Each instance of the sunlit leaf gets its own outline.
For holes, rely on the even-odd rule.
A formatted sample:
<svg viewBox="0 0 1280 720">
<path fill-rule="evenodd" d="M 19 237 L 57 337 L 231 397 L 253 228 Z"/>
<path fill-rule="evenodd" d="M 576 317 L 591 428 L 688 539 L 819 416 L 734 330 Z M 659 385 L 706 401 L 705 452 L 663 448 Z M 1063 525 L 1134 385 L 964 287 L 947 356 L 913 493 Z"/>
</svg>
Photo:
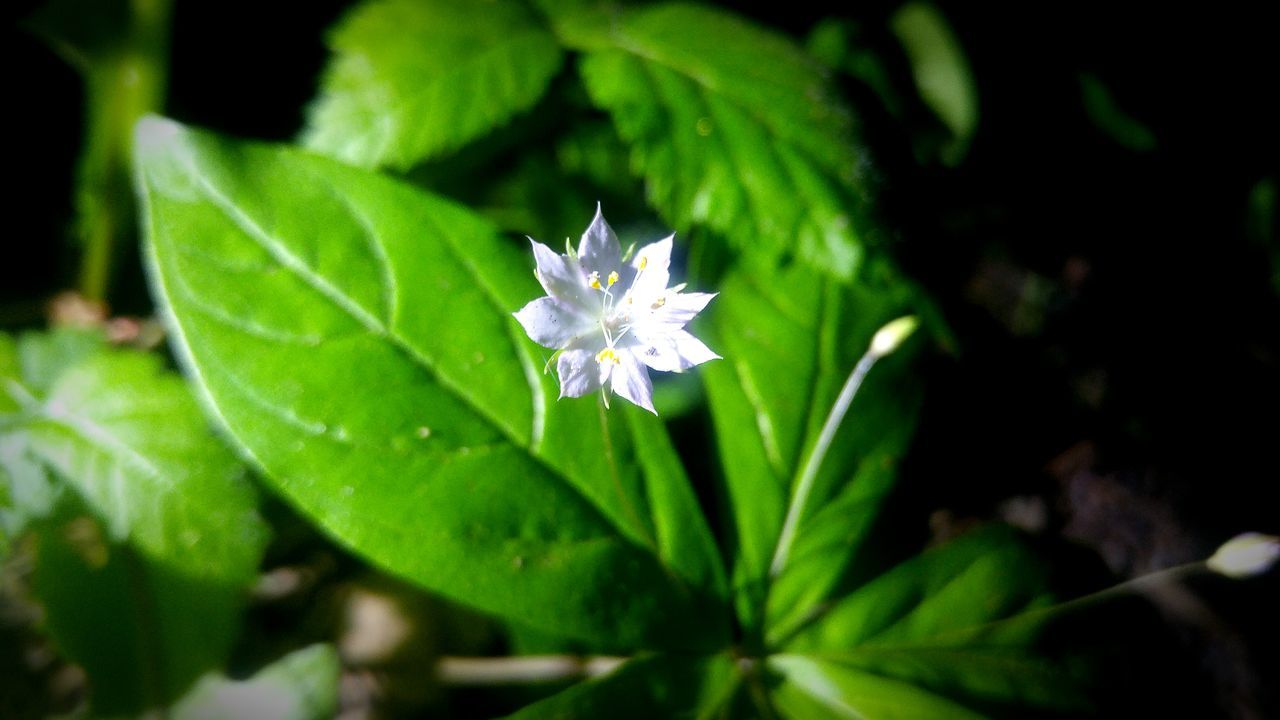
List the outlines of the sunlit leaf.
<svg viewBox="0 0 1280 720">
<path fill-rule="evenodd" d="M 946 712 L 979 711 L 994 707 L 1066 710 L 1079 708 L 1084 699 L 1074 667 L 1042 654 L 1037 646 L 1052 599 L 1043 564 L 1009 532 L 993 527 L 966 536 L 903 563 L 823 609 L 805 629 L 786 641 L 786 655 L 771 659 L 770 666 L 784 674 L 795 687 L 783 694 L 801 691 L 833 707 L 868 710 L 883 703 L 900 704 L 904 717 L 929 717 L 955 705 Z"/>
<path fill-rule="evenodd" d="M 543 93 L 562 60 L 562 51 L 551 33 L 517 2 L 486 3 L 481 7 L 465 0 L 371 0 L 358 5 L 328 36 L 334 54 L 323 78 L 321 95 L 311 107 L 304 145 L 360 166 L 387 165 L 402 170 L 473 140 L 532 106 Z"/>
<path fill-rule="evenodd" d="M 740 250 L 774 258 L 795 254 L 842 278 L 852 277 L 862 258 L 864 238 L 856 216 L 861 155 L 853 143 L 851 117 L 834 96 L 820 67 L 789 40 L 724 11 L 685 4 L 661 4 L 624 12 L 582 15 L 566 12 L 556 17 L 558 33 L 566 43 L 585 51 L 580 68 L 593 102 L 608 110 L 620 135 L 632 147 L 631 168 L 645 178 L 649 200 L 676 229 L 701 223 L 719 232 Z"/>
<path fill-rule="evenodd" d="M 228 141 L 157 119 L 140 126 L 140 184 L 146 200 L 151 278 L 169 316 L 176 349 L 210 402 L 211 411 L 282 492 L 340 541 L 393 572 L 483 610 L 603 646 L 714 647 L 725 637 L 722 569 L 709 530 L 660 426 L 627 407 L 606 412 L 593 397 L 558 401 L 554 379 L 541 374 L 546 358 L 522 333 L 511 313 L 539 294 L 526 244 L 507 243 L 480 217 L 397 182 L 293 149 Z"/>
</svg>

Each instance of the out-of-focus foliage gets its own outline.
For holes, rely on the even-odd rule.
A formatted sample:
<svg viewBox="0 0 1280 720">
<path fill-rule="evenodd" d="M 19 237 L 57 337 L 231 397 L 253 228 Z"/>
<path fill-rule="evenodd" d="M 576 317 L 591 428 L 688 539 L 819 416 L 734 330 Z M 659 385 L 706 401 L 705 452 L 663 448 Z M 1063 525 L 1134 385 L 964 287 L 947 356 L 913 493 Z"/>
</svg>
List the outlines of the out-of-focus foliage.
<svg viewBox="0 0 1280 720">
<path fill-rule="evenodd" d="M 326 73 L 322 93 L 312 107 L 303 145 L 357 165 L 404 169 L 473 140 L 531 106 L 542 95 L 564 56 L 553 35 L 517 2 L 487 3 L 481 7 L 466 0 L 422 2 L 411 0 L 382 0 L 359 4 L 330 34 L 329 43 L 335 54 Z"/>
<path fill-rule="evenodd" d="M 130 712 L 175 698 L 201 672 L 220 666 L 230 648 L 243 593 L 254 578 L 266 536 L 243 467 L 211 433 L 191 391 L 180 378 L 161 369 L 160 358 L 138 352 L 108 349 L 97 334 L 65 330 L 5 340 L 3 436 L 0 464 L 11 481 L 11 511 L 36 533 L 35 591 L 45 608 L 47 629 L 63 651 L 87 668 L 98 682 L 94 705 L 102 712 Z"/>
<path fill-rule="evenodd" d="M 334 716 L 338 708 L 339 657 L 331 646 L 316 645 L 293 652 L 247 679 L 238 681 L 214 674 L 204 677 L 173 708 L 170 715 L 176 720 L 318 720 Z"/>
</svg>

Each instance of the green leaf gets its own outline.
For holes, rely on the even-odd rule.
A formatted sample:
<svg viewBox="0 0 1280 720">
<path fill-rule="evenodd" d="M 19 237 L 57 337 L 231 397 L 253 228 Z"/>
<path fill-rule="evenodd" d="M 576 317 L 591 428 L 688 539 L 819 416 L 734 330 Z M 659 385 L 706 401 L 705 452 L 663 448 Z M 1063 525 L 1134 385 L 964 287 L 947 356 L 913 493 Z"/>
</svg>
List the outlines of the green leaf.
<svg viewBox="0 0 1280 720">
<path fill-rule="evenodd" d="M 180 378 L 163 371 L 160 357 L 131 352 L 105 350 L 63 370 L 39 404 L 31 408 L 22 428 L 30 454 L 67 481 L 104 522 L 113 541 L 129 543 L 158 561 L 174 563 L 185 574 L 243 586 L 254 579 L 265 540 L 265 529 L 256 513 L 256 500 L 238 460 L 211 435 L 195 399 Z"/>
<path fill-rule="evenodd" d="M 1042 654 L 1037 646 L 1052 598 L 1043 565 L 1007 529 L 996 527 L 980 530 L 909 560 L 847 595 L 787 643 L 786 652 L 769 663 L 789 678 L 795 687 L 825 702 L 832 700 L 827 691 L 838 688 L 838 704 L 864 710 L 901 692 L 911 696 L 902 698 L 902 708 L 920 708 L 912 717 L 929 717 L 929 706 L 948 707 L 951 702 L 982 711 L 995 707 L 1067 710 L 1080 707 L 1082 700 L 1076 669 Z"/>
<path fill-rule="evenodd" d="M 723 655 L 706 657 L 657 655 L 633 659 L 607 675 L 581 684 L 527 707 L 511 716 L 511 720 L 591 720 L 607 717 L 617 720 L 663 718 L 710 718 L 722 716 L 722 710 L 738 688 L 740 677 L 731 659 Z"/>
<path fill-rule="evenodd" d="M 333 54 L 324 76 L 321 95 L 311 108 L 303 143 L 310 148 L 360 166 L 388 165 L 401 170 L 467 143 L 531 107 L 543 93 L 562 61 L 562 51 L 551 33 L 518 3 L 487 3 L 482 9 L 465 0 L 379 0 L 360 3 L 328 36 Z"/>
<path fill-rule="evenodd" d="M 977 719 L 984 715 L 913 685 L 846 667 L 835 662 L 795 655 L 776 655 L 768 659 L 767 666 L 783 677 L 783 682 L 774 691 L 773 701 L 786 717 L 798 720 L 821 717 L 846 718 L 853 720 L 892 718 L 896 720 L 930 720 L 934 718 Z"/>
<path fill-rule="evenodd" d="M 773 275 L 741 267 L 724 278 L 713 317 L 716 348 L 727 360 L 707 365 L 702 374 L 706 384 L 734 522 L 738 608 L 748 626 L 760 630 L 766 582 L 792 486 L 843 383 L 879 326 L 904 313 L 910 294 L 895 282 L 848 286 L 799 265 L 794 267 Z M 892 482 L 892 462 L 904 453 L 913 425 L 920 390 L 905 369 L 911 352 L 900 352 L 878 363 L 855 400 L 820 471 L 798 535 L 794 562 L 788 566 L 803 583 L 780 577 L 780 589 L 771 592 L 773 624 L 790 623 L 825 596 L 859 546 L 857 525 L 869 521 Z M 853 493 L 843 504 L 862 503 L 855 518 L 820 511 L 839 492 Z M 817 536 L 848 535 L 844 544 L 808 538 L 810 532 Z M 851 477 L 859 480 L 845 491 Z M 842 528 L 851 522 L 851 535 Z"/>
<path fill-rule="evenodd" d="M 96 715 L 140 715 L 144 709 L 165 705 L 181 695 L 201 674 L 223 665 L 237 636 L 240 610 L 246 592 L 245 587 L 182 572 L 181 566 L 157 560 L 127 544 L 112 541 L 105 527 L 73 496 L 64 495 L 66 510 L 33 526 L 36 549 L 32 587 L 44 610 L 44 627 L 61 653 L 84 668 L 89 678 L 92 707 Z"/>
<path fill-rule="evenodd" d="M 702 224 L 714 229 L 742 250 L 774 259 L 795 254 L 842 278 L 852 278 L 862 258 L 864 229 L 851 213 L 858 204 L 858 169 L 862 158 L 852 140 L 852 120 L 835 97 L 821 68 L 790 41 L 724 11 L 684 4 L 661 4 L 632 11 L 586 15 L 565 14 L 555 18 L 562 41 L 586 51 L 580 69 L 593 102 L 609 112 L 619 133 L 632 147 L 632 169 L 645 178 L 649 199 L 674 228 Z"/>
<path fill-rule="evenodd" d="M 238 461 L 211 433 L 198 406 L 181 377 L 163 371 L 159 357 L 106 348 L 97 335 L 57 330 L 47 335 L 29 334 L 0 355 L 1 381 L 10 401 L 0 419 L 5 431 L 0 440 L 0 463 L 14 502 L 14 514 L 2 513 L 0 519 L 34 531 L 36 555 L 33 587 L 44 608 L 48 632 L 63 652 L 88 671 L 96 712 L 134 713 L 176 698 L 194 678 L 223 662 L 236 635 L 239 609 L 247 585 L 254 581 L 266 537 L 256 510 L 256 499 Z"/>
<path fill-rule="evenodd" d="M 713 647 L 725 642 L 722 569 L 695 497 L 676 467 L 662 428 L 628 407 L 606 412 L 594 398 L 557 401 L 555 381 L 540 372 L 546 360 L 510 314 L 539 294 L 527 250 L 500 239 L 490 225 L 463 209 L 392 180 L 289 148 L 227 141 L 156 119 L 140 126 L 139 186 L 145 198 L 151 280 L 170 317 L 175 347 L 220 421 L 281 491 L 339 540 L 384 567 L 445 595 L 533 627 L 614 647 Z"/>
<path fill-rule="evenodd" d="M 173 709 L 169 715 L 176 720 L 240 720 L 246 718 L 257 720 L 320 720 L 334 717 L 338 709 L 338 682 L 341 667 L 337 652 L 329 645 L 314 645 L 291 653 L 244 681 L 234 681 L 220 675 L 205 676 Z"/>
</svg>

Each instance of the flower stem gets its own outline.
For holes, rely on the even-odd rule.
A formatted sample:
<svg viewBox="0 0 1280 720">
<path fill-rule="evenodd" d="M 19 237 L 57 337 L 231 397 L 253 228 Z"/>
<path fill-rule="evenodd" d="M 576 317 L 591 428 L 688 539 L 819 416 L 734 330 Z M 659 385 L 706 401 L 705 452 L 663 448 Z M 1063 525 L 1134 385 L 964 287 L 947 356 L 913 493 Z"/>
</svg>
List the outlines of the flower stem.
<svg viewBox="0 0 1280 720">
<path fill-rule="evenodd" d="M 770 568 L 770 575 L 775 577 L 782 572 L 789 558 L 789 554 L 796 537 L 797 530 L 819 469 L 839 427 L 865 377 L 880 355 L 869 349 L 854 367 L 827 417 L 818 437 L 806 460 L 798 480 L 793 487 L 793 492 L 789 507 Z"/>
<path fill-rule="evenodd" d="M 543 655 L 539 656 L 505 657 L 441 657 L 436 667 L 436 678 L 441 684 L 451 686 L 489 686 L 557 682 L 595 677 L 609 673 L 626 661 L 626 657 L 600 656 Z"/>
<path fill-rule="evenodd" d="M 867 350 L 849 375 L 821 430 L 818 438 L 808 456 L 798 479 L 793 485 L 793 494 L 770 568 L 770 577 L 777 577 L 785 567 L 818 471 L 840 425 L 865 377 L 877 360 L 895 351 L 916 329 L 919 320 L 914 316 L 908 315 L 896 319 L 881 327 L 874 335 Z"/>
</svg>

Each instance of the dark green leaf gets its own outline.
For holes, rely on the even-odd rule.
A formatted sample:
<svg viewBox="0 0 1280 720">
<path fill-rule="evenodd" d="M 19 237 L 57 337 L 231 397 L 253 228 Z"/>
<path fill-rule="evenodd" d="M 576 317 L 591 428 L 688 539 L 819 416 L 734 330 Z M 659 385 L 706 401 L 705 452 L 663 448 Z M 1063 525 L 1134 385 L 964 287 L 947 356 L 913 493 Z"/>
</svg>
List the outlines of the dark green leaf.
<svg viewBox="0 0 1280 720">
<path fill-rule="evenodd" d="M 388 165 L 401 170 L 472 140 L 534 105 L 561 64 L 562 52 L 551 33 L 517 3 L 489 3 L 481 8 L 465 0 L 375 0 L 362 3 L 330 34 L 329 44 L 335 54 L 326 70 L 319 99 L 311 107 L 304 145 L 360 166 Z"/>
<path fill-rule="evenodd" d="M 866 710 L 903 692 L 902 708 L 920 708 L 912 716 L 926 717 L 951 703 L 979 709 L 1002 706 L 1062 710 L 1080 706 L 1078 678 L 1066 666 L 1039 654 L 1037 645 L 1051 600 L 1043 566 L 1008 530 L 989 527 L 911 559 L 845 597 L 787 643 L 787 655 L 770 660 L 770 666 L 787 676 L 797 689 L 822 699 L 826 691 L 837 687 L 839 702 L 850 708 Z"/>
<path fill-rule="evenodd" d="M 239 611 L 245 588 L 184 572 L 180 566 L 157 560 L 128 545 L 111 541 L 106 528 L 86 513 L 87 509 L 68 498 L 67 511 L 33 525 L 37 547 L 32 587 L 45 612 L 44 626 L 60 651 L 85 669 L 91 688 L 91 706 L 98 715 L 117 714 L 135 716 L 147 708 L 163 705 L 180 696 L 198 676 L 223 664 L 237 636 Z"/>
<path fill-rule="evenodd" d="M 911 684 L 865 672 L 826 660 L 796 655 L 778 655 L 769 659 L 768 667 L 783 677 L 783 682 L 774 690 L 773 701 L 786 717 L 797 720 L 826 717 L 856 720 L 890 718 L 897 720 L 931 720 L 935 718 L 980 719 L 985 715 Z"/>
<path fill-rule="evenodd" d="M 724 641 L 722 572 L 697 502 L 670 454 L 662 428 L 628 406 L 606 413 L 594 398 L 556 401 L 555 380 L 540 373 L 545 360 L 510 314 L 539 294 L 526 249 L 500 239 L 490 225 L 463 209 L 386 178 L 291 149 L 231 142 L 156 119 L 140 126 L 140 186 L 146 200 L 151 274 L 158 298 L 167 306 L 177 350 L 211 402 L 213 412 L 280 490 L 337 538 L 381 565 L 436 591 L 513 620 L 612 647 L 658 646 L 709 647 Z"/>
<path fill-rule="evenodd" d="M 737 556 L 735 584 L 739 589 L 739 610 L 748 624 L 759 629 L 767 575 L 777 544 L 792 484 L 842 385 L 874 333 L 884 323 L 904 313 L 909 294 L 893 283 L 885 286 L 843 285 L 799 265 L 775 275 L 740 269 L 725 277 L 714 313 L 715 347 L 727 360 L 709 365 L 703 370 L 734 520 Z M 858 550 L 859 528 L 872 517 L 891 481 L 891 463 L 905 451 L 918 401 L 918 388 L 905 371 L 906 352 L 885 359 L 873 370 L 853 404 L 820 471 L 798 536 L 796 560 L 790 565 L 800 582 L 782 578 L 771 600 L 771 623 L 788 626 L 828 592 L 851 556 Z M 820 511 L 839 492 L 849 492 L 859 516 L 834 515 Z M 846 541 L 819 550 L 832 536 L 846 536 Z M 843 489 L 853 477 L 861 478 L 849 491 Z"/>
<path fill-rule="evenodd" d="M 170 716 L 176 720 L 321 720 L 335 717 L 338 709 L 338 687 L 340 664 L 336 651 L 329 645 L 315 645 L 292 653 L 243 681 L 234 681 L 219 675 L 205 676 L 171 711 Z"/>
<path fill-rule="evenodd" d="M 722 710 L 737 689 L 739 677 L 732 660 L 726 656 L 699 657 L 659 655 L 633 659 L 608 675 L 583 683 L 528 707 L 510 717 L 514 720 L 593 720 L 606 717 L 615 720 L 665 718 L 708 718 L 721 717 Z"/>
<path fill-rule="evenodd" d="M 684 4 L 662 4 L 626 12 L 582 15 L 566 13 L 556 18 L 558 32 L 566 43 L 586 51 L 580 68 L 593 102 L 609 111 L 620 134 L 632 147 L 632 168 L 645 177 L 650 200 L 674 228 L 705 224 L 733 242 L 739 249 L 773 258 L 796 254 L 842 278 L 852 277 L 862 258 L 863 237 L 851 209 L 856 206 L 860 154 L 853 143 L 850 116 L 834 96 L 821 69 L 788 39 L 755 26 L 725 11 Z"/>
</svg>

